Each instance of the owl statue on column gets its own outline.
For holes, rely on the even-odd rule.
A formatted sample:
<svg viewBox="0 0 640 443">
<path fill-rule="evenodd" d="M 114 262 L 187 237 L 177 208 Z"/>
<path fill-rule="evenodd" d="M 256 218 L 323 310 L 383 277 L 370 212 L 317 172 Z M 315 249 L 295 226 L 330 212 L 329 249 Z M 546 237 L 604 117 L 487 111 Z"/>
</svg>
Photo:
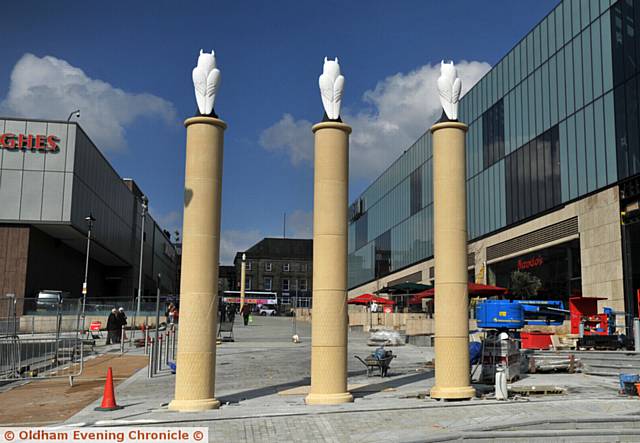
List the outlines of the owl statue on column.
<svg viewBox="0 0 640 443">
<path fill-rule="evenodd" d="M 201 49 L 197 64 L 192 73 L 196 99 L 200 115 L 211 116 L 217 117 L 213 110 L 216 95 L 220 86 L 221 78 L 220 70 L 216 66 L 215 52 L 212 50 L 210 54 L 205 52 Z"/>
<path fill-rule="evenodd" d="M 441 120 L 445 120 L 456 121 L 458 118 L 458 105 L 460 97 L 462 85 L 461 79 L 457 75 L 457 71 L 452 61 L 448 63 L 442 60 L 441 65 L 441 74 L 437 81 L 441 105 L 442 105 L 444 113 Z"/>
<path fill-rule="evenodd" d="M 340 73 L 340 67 L 338 63 L 338 57 L 334 61 L 324 58 L 323 72 L 319 78 L 319 84 L 323 106 L 325 111 L 325 116 L 324 120 L 340 121 L 340 113 L 341 101 L 343 93 L 344 83 L 344 78 Z"/>
</svg>

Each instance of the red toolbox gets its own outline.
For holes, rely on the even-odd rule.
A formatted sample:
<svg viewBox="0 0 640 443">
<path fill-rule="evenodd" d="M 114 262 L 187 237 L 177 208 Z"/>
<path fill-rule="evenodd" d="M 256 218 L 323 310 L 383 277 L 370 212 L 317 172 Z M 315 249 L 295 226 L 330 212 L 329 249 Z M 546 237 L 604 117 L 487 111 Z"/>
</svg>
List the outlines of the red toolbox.
<svg viewBox="0 0 640 443">
<path fill-rule="evenodd" d="M 521 344 L 521 349 L 534 349 L 545 350 L 550 349 L 552 345 L 551 336 L 555 334 L 548 332 L 539 332 L 535 331 L 531 332 L 520 332 Z"/>
</svg>

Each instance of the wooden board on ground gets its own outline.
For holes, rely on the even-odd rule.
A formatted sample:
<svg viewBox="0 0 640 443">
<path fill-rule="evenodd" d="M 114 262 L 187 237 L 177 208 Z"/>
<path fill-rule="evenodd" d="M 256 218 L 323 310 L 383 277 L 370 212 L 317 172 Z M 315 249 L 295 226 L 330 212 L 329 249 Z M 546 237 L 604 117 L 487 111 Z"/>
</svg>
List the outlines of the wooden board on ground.
<svg viewBox="0 0 640 443">
<path fill-rule="evenodd" d="M 299 386 L 281 391 L 278 392 L 278 395 L 283 396 L 297 396 L 308 395 L 310 390 L 309 384 L 304 386 Z M 354 390 L 359 389 L 367 385 L 365 384 L 350 384 L 346 389 L 350 392 Z"/>
<path fill-rule="evenodd" d="M 559 395 L 566 394 L 566 389 L 562 387 L 558 386 L 548 385 L 540 385 L 538 386 L 510 386 L 508 390 L 510 394 L 516 394 L 524 396 L 535 395 Z"/>
<path fill-rule="evenodd" d="M 4 392 L 0 392 L 0 425 L 12 425 L 19 426 L 55 424 L 65 421 L 86 406 L 102 396 L 108 367 L 112 367 L 114 380 L 116 385 L 147 365 L 149 357 L 122 355 L 104 355 L 86 361 L 82 375 L 74 379 L 74 386 L 69 386 L 68 378 L 41 380 L 34 380 Z M 118 394 L 116 388 L 116 400 Z"/>
</svg>

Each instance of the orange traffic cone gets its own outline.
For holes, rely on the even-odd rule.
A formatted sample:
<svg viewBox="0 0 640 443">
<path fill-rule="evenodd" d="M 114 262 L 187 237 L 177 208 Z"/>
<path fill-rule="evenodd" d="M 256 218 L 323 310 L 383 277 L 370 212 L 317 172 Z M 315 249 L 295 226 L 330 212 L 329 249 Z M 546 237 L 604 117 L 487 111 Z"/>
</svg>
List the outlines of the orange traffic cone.
<svg viewBox="0 0 640 443">
<path fill-rule="evenodd" d="M 111 411 L 115 410 L 122 409 L 122 407 L 117 405 L 115 399 L 113 381 L 112 369 L 110 366 L 108 369 L 107 376 L 104 388 L 103 399 L 100 407 L 95 408 L 96 411 Z"/>
</svg>

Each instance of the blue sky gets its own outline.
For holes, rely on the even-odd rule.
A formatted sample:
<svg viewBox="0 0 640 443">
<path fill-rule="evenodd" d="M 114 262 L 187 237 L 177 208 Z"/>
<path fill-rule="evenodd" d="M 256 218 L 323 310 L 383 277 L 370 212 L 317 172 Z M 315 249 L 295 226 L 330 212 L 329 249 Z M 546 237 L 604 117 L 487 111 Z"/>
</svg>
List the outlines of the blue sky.
<svg viewBox="0 0 640 443">
<path fill-rule="evenodd" d="M 185 131 L 181 122 L 196 111 L 191 75 L 200 48 L 215 49 L 223 83 L 216 101 L 216 112 L 229 124 L 225 140 L 222 227 L 222 263 L 263 236 L 282 235 L 283 212 L 288 212 L 288 236 L 310 236 L 312 203 L 311 125 L 323 117 L 317 82 L 324 56 L 338 56 L 346 81 L 342 118 L 354 127 L 351 157 L 351 197 L 355 197 L 429 126 L 439 112 L 434 82 L 440 59 L 447 58 L 457 62 L 466 88 L 480 77 L 557 4 L 557 0 L 503 1 L 320 1 L 288 1 L 144 2 L 8 2 L 3 5 L 3 37 L 0 41 L 3 62 L 0 66 L 0 111 L 1 115 L 65 119 L 77 104 L 83 111 L 79 121 L 123 177 L 133 177 L 149 197 L 153 216 L 169 230 L 181 229 Z"/>
</svg>

